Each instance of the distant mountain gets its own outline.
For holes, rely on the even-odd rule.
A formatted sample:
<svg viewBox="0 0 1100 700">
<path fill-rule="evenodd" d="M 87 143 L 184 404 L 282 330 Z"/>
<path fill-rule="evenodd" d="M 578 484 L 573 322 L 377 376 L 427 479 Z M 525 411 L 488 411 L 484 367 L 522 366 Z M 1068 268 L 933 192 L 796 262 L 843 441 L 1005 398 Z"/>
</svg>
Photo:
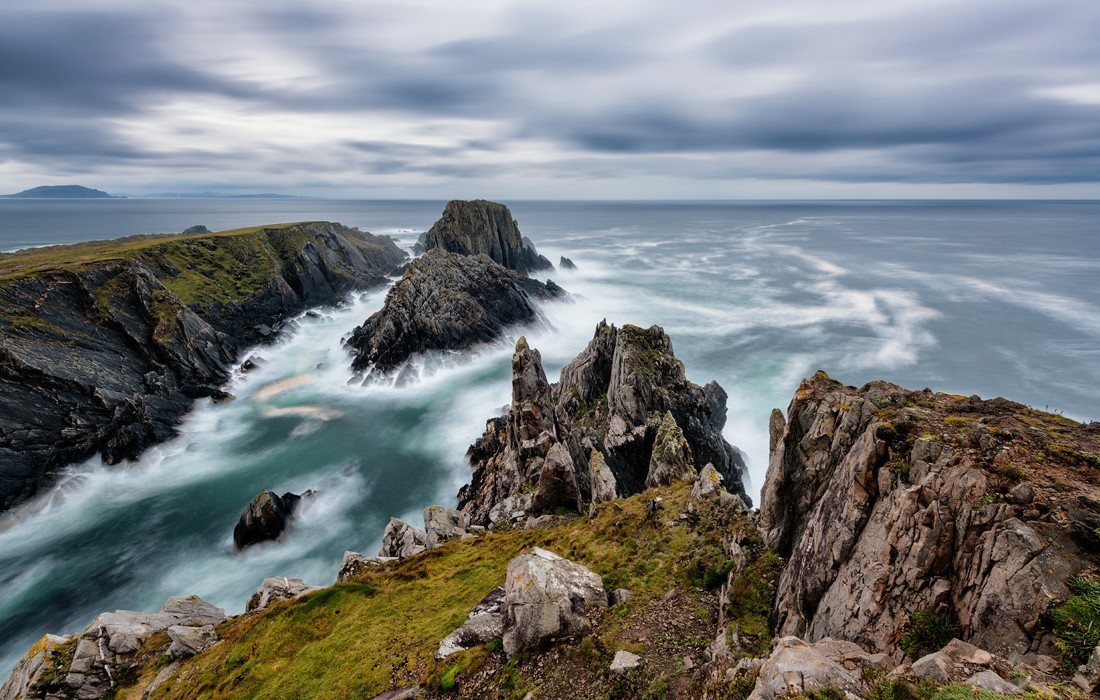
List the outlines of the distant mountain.
<svg viewBox="0 0 1100 700">
<path fill-rule="evenodd" d="M 64 186 L 39 186 L 18 193 L 6 195 L 0 195 L 0 197 L 13 198 L 59 199 L 93 199 L 114 198 L 109 193 L 77 185 L 66 185 Z"/>
<path fill-rule="evenodd" d="M 238 194 L 227 194 L 209 191 L 200 192 L 173 192 L 151 193 L 137 196 L 145 198 L 198 199 L 310 199 L 310 197 L 272 193 Z"/>
</svg>

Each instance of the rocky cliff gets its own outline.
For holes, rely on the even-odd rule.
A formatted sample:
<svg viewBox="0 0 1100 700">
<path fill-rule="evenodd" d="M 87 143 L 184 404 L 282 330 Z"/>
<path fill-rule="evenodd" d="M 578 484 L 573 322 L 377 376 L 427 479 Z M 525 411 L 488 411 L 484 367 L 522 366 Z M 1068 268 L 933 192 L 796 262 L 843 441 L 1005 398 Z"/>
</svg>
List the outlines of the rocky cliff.
<svg viewBox="0 0 1100 700">
<path fill-rule="evenodd" d="M 99 454 L 110 464 L 135 457 L 146 447 L 173 435 L 175 426 L 196 397 L 217 396 L 240 347 L 262 341 L 283 318 L 313 305 L 331 303 L 352 290 L 385 283 L 385 273 L 403 261 L 405 254 L 390 240 L 331 223 L 316 222 L 193 236 L 152 236 L 41 249 L 0 257 L 0 511 L 32 496 L 57 468 Z"/>
<path fill-rule="evenodd" d="M 411 263 L 400 280 L 389 292 L 382 309 L 353 331 L 347 345 L 354 353 L 352 369 L 363 374 L 368 371 L 389 374 L 402 367 L 410 357 L 434 350 L 460 350 L 499 339 L 508 326 L 536 321 L 540 315 L 535 302 L 564 296 L 564 291 L 550 280 L 545 284 L 498 264 L 484 255 L 468 256 L 436 248 Z"/>
<path fill-rule="evenodd" d="M 1100 424 L 1083 425 L 1001 399 L 988 400 L 908 390 L 878 381 L 858 389 L 840 384 L 819 373 L 801 384 L 785 416 L 773 414 L 771 456 L 761 504 L 760 521 L 766 542 L 788 561 L 779 583 L 775 607 L 776 633 L 816 641 L 830 636 L 892 651 L 914 625 L 932 619 L 962 638 L 1014 660 L 1059 655 L 1047 616 L 1053 602 L 1066 600 L 1073 576 L 1096 568 L 1100 551 L 1100 456 Z"/>
<path fill-rule="evenodd" d="M 459 494 L 460 508 L 477 524 L 496 522 L 517 512 L 579 511 L 584 503 L 605 501 L 641 492 L 646 488 L 694 478 L 697 471 L 711 463 L 724 480 L 727 489 L 749 503 L 743 484 L 744 463 L 739 453 L 724 440 L 721 431 L 725 421 L 726 392 L 715 382 L 699 387 L 686 379 L 682 363 L 675 358 L 670 338 L 657 326 L 645 329 L 627 325 L 620 329 L 601 322 L 587 348 L 562 370 L 560 382 L 550 386 L 541 364 L 541 356 L 521 337 L 513 356 L 513 390 L 511 406 L 505 416 L 489 420 L 485 433 L 467 452 L 474 471 L 471 482 Z"/>
<path fill-rule="evenodd" d="M 426 251 L 438 249 L 469 256 L 484 254 L 498 264 L 521 273 L 554 268 L 549 260 L 538 254 L 533 243 L 522 235 L 507 206 L 484 200 L 453 200 L 448 202 L 441 217 L 421 238 L 419 244 Z"/>
</svg>

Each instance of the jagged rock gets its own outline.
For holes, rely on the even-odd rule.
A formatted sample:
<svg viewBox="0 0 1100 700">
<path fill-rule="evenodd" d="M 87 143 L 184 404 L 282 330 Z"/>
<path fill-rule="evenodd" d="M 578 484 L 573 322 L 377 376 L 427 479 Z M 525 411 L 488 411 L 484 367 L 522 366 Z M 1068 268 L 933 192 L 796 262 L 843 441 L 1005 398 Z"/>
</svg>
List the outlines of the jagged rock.
<svg viewBox="0 0 1100 700">
<path fill-rule="evenodd" d="M 440 219 L 423 235 L 421 245 L 426 252 L 440 248 L 450 252 L 468 256 L 484 254 L 500 265 L 520 273 L 553 268 L 549 260 L 538 254 L 531 240 L 522 237 L 509 209 L 504 205 L 484 200 L 463 201 L 453 200 L 447 203 Z"/>
<path fill-rule="evenodd" d="M 27 697 L 31 697 L 47 670 L 52 666 L 54 654 L 74 638 L 70 635 L 63 636 L 47 634 L 29 649 L 26 655 L 18 661 L 6 681 L 0 689 L 0 700 L 20 700 Z"/>
<path fill-rule="evenodd" d="M 246 606 L 246 612 L 263 610 L 276 601 L 296 598 L 321 589 L 324 587 L 306 585 L 302 579 L 295 578 L 291 579 L 284 577 L 264 578 L 259 588 L 251 596 Z"/>
<path fill-rule="evenodd" d="M 611 673 L 619 675 L 623 675 L 640 666 L 642 661 L 641 657 L 626 650 L 618 650 L 615 655 L 610 666 Z"/>
<path fill-rule="evenodd" d="M 383 533 L 382 544 L 378 557 L 406 558 L 427 550 L 428 546 L 427 534 L 422 530 L 413 527 L 407 523 L 397 518 L 391 518 Z"/>
<path fill-rule="evenodd" d="M 466 622 L 442 640 L 434 658 L 441 659 L 458 652 L 489 641 L 503 634 L 503 619 L 502 608 L 505 597 L 504 587 L 496 587 L 470 611 Z"/>
<path fill-rule="evenodd" d="M 0 352 L 0 512 L 32 497 L 61 467 L 100 455 L 108 465 L 135 458 L 147 447 L 170 438 L 196 398 L 226 395 L 218 388 L 231 376 L 238 350 L 261 341 L 254 325 L 271 325 L 310 306 L 334 302 L 348 292 L 387 283 L 382 273 L 402 260 L 405 254 L 388 238 L 376 237 L 333 223 L 315 222 L 259 230 L 234 236 L 164 237 L 124 259 L 105 259 L 74 269 L 52 269 L 0 280 L 0 333 L 6 341 Z M 201 296 L 185 303 L 172 290 L 182 272 L 170 262 L 179 253 L 201 265 L 246 269 L 251 277 L 246 298 L 227 304 Z M 33 325 L 18 320 L 30 317 L 37 319 Z M 255 260 L 269 260 L 261 270 Z"/>
<path fill-rule="evenodd" d="M 390 561 L 397 561 L 397 557 L 368 557 L 359 553 L 350 551 L 345 551 L 337 577 L 336 582 L 339 583 L 348 581 L 353 579 L 365 570 L 370 568 L 379 567 Z"/>
<path fill-rule="evenodd" d="M 434 549 L 444 542 L 466 536 L 469 525 L 469 518 L 463 513 L 457 510 L 433 505 L 425 509 L 424 516 L 425 545 L 427 549 Z"/>
<path fill-rule="evenodd" d="M 722 487 L 722 477 L 713 466 L 712 464 L 707 464 L 699 473 L 691 492 L 691 499 L 698 501 L 717 496 L 725 490 Z"/>
<path fill-rule="evenodd" d="M 964 683 L 982 690 L 997 693 L 1003 695 L 1018 695 L 1023 694 L 1022 690 L 1013 684 L 1003 679 L 992 671 L 986 670 L 977 673 L 966 679 Z"/>
<path fill-rule="evenodd" d="M 1068 470 L 1058 473 L 1059 491 L 1036 492 L 1028 505 L 999 502 L 981 506 L 984 497 L 1008 491 L 1014 484 L 1004 474 L 1027 473 L 1036 463 L 1029 458 L 1017 468 L 1014 454 L 1029 455 L 1047 441 L 1069 441 L 1084 453 L 1100 450 L 1096 437 L 1062 418 L 1045 421 L 1040 413 L 1003 399 L 985 400 L 906 390 L 878 381 L 859 389 L 843 386 L 820 372 L 800 385 L 784 421 L 773 421 L 772 450 L 761 503 L 760 522 L 766 543 L 789 560 L 778 582 L 775 612 L 777 634 L 796 634 L 812 640 L 829 636 L 854 641 L 868 647 L 892 651 L 914 612 L 932 610 L 958 623 L 959 637 L 1001 656 L 1015 659 L 1028 652 L 1052 653 L 1052 640 L 1042 621 L 1051 601 L 1069 595 L 1064 581 L 1081 572 L 1091 559 L 1056 523 L 1071 521 L 1061 490 L 1096 497 L 1097 487 Z M 948 440 L 928 430 L 960 431 Z M 972 423 L 964 429 L 954 427 L 964 420 Z"/>
<path fill-rule="evenodd" d="M 544 284 L 501 266 L 484 256 L 471 257 L 434 249 L 411 263 L 403 276 L 389 291 L 383 308 L 354 330 L 346 345 L 353 353 L 352 369 L 357 372 L 375 371 L 385 375 L 391 374 L 413 356 L 431 351 L 462 350 L 479 343 L 488 343 L 500 339 L 508 327 L 540 321 L 535 301 L 562 297 L 566 292 L 552 282 Z"/>
<path fill-rule="evenodd" d="M 913 676 L 919 679 L 927 679 L 942 683 L 946 683 L 952 680 L 952 670 L 954 666 L 953 660 L 943 652 L 937 651 L 922 657 L 912 663 L 911 672 Z"/>
<path fill-rule="evenodd" d="M 847 693 L 858 694 L 860 690 L 860 680 L 845 668 L 802 640 L 788 635 L 778 640 L 769 658 L 760 665 L 756 684 L 750 698 L 769 700 L 773 698 L 793 696 L 830 687 Z"/>
<path fill-rule="evenodd" d="M 743 461 L 720 433 L 725 420 L 726 393 L 714 382 L 702 388 L 686 380 L 683 366 L 673 355 L 671 342 L 660 328 L 643 329 L 625 325 L 621 330 L 601 322 L 587 348 L 562 370 L 561 380 L 550 387 L 543 373 L 540 356 L 521 339 L 513 356 L 513 393 L 511 407 L 505 417 L 490 420 L 483 435 L 466 453 L 474 471 L 472 481 L 459 492 L 459 508 L 478 524 L 496 523 L 515 510 L 538 510 L 559 505 L 578 511 L 573 495 L 573 480 L 581 502 L 597 503 L 643 491 L 651 472 L 656 483 L 686 476 L 699 459 L 711 464 L 743 499 Z M 556 444 L 553 461 L 547 458 Z M 537 497 L 538 492 L 555 497 Z"/>
<path fill-rule="evenodd" d="M 166 632 L 171 640 L 167 653 L 171 659 L 178 660 L 191 657 L 218 641 L 218 636 L 211 624 L 200 627 L 174 625 L 167 628 Z"/>
<path fill-rule="evenodd" d="M 665 486 L 679 480 L 691 480 L 695 474 L 692 464 L 691 452 L 682 430 L 677 424 L 670 411 L 666 411 L 658 426 L 652 449 L 645 483 L 647 487 Z"/>
<path fill-rule="evenodd" d="M 503 647 L 509 658 L 518 652 L 535 647 L 544 641 L 588 633 L 590 627 L 584 612 L 593 607 L 607 607 L 607 596 L 599 576 L 586 568 L 543 549 L 535 548 L 530 553 L 518 556 L 509 562 L 505 587 L 503 630 Z"/>
<path fill-rule="evenodd" d="M 559 263 L 559 267 L 564 270 L 575 270 L 578 268 L 575 264 L 571 259 L 561 255 Z"/>
<path fill-rule="evenodd" d="M 252 500 L 242 513 L 234 529 L 233 536 L 235 549 L 239 551 L 253 544 L 261 542 L 279 539 L 287 528 L 303 496 L 309 497 L 313 493 L 309 491 L 302 496 L 288 492 L 280 496 L 271 491 L 263 491 Z"/>
</svg>

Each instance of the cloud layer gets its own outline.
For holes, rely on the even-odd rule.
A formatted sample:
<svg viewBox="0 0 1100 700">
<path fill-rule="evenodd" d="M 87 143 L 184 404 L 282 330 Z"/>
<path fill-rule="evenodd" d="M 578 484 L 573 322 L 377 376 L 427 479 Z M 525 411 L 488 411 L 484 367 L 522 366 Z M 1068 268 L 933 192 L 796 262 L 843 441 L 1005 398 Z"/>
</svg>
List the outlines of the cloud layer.
<svg viewBox="0 0 1100 700">
<path fill-rule="evenodd" d="M 633 2 L 628 4 L 504 2 L 319 2 L 291 10 L 252 0 L 237 3 L 107 0 L 95 4 L 61 0 L 16 0 L 0 7 L 0 190 L 71 181 L 131 193 L 174 189 L 271 190 L 338 196 L 451 196 L 471 191 L 509 196 L 944 196 L 1100 196 L 1100 5 L 1093 1 L 899 0 L 875 9 L 865 2 Z"/>
</svg>

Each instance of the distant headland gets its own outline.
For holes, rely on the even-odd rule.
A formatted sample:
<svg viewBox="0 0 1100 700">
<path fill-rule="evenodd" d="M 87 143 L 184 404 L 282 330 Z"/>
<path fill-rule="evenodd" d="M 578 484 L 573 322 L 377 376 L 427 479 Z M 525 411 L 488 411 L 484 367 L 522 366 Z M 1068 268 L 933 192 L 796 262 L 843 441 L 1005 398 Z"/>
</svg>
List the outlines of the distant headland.
<svg viewBox="0 0 1100 700">
<path fill-rule="evenodd" d="M 65 185 L 61 186 L 40 186 L 25 190 L 14 194 L 0 195 L 0 197 L 7 198 L 59 199 L 95 199 L 118 198 L 103 191 L 77 185 Z"/>
</svg>

